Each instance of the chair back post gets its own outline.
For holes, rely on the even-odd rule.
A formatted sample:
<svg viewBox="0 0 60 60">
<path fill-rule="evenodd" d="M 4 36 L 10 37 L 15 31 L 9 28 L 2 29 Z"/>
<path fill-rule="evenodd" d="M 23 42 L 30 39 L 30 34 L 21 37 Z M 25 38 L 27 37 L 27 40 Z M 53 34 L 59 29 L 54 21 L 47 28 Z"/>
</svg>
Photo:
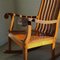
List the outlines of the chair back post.
<svg viewBox="0 0 60 60">
<path fill-rule="evenodd" d="M 60 10 L 57 18 L 56 28 L 54 37 L 56 41 L 58 30 L 59 26 L 60 16 Z"/>
</svg>

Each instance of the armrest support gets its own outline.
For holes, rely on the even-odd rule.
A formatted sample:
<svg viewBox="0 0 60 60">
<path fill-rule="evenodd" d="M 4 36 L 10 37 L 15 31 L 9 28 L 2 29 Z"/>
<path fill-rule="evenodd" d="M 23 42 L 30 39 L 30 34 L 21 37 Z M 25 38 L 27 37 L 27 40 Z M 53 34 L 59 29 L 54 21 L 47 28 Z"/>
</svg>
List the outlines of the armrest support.
<svg viewBox="0 0 60 60">
<path fill-rule="evenodd" d="M 29 20 L 28 23 L 28 29 L 25 41 L 23 42 L 26 44 L 30 41 L 32 30 L 31 22 Z"/>
</svg>

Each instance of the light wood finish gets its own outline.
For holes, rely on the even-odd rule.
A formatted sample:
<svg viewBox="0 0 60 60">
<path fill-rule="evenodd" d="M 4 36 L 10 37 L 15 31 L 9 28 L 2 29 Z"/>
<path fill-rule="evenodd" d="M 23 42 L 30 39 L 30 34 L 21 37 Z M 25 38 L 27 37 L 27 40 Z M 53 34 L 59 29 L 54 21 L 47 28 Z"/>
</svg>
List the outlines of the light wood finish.
<svg viewBox="0 0 60 60">
<path fill-rule="evenodd" d="M 46 24 L 52 24 L 57 23 L 57 20 L 51 20 L 53 21 L 48 20 L 50 21 L 46 20 L 41 20 L 35 19 L 34 23 L 35 21 L 35 23 Z M 29 21 L 32 21 L 34 20 L 31 20 L 29 17 Z"/>
<path fill-rule="evenodd" d="M 8 30 L 12 31 L 14 23 L 14 19 L 15 15 L 14 12 L 11 20 L 11 21 L 10 29 Z"/>
<path fill-rule="evenodd" d="M 41 2 L 40 8 L 38 14 L 36 18 L 39 19 L 41 18 L 41 15 L 44 3 L 44 0 L 42 1 Z M 36 24 L 36 30 L 38 30 L 39 24 Z"/>
<path fill-rule="evenodd" d="M 45 0 L 47 1 L 43 0 L 42 0 L 39 11 L 37 16 L 26 16 L 20 15 L 13 13 L 7 13 L 5 14 L 5 18 L 8 18 L 9 16 L 10 15 L 12 19 L 11 18 L 11 23 L 9 31 L 8 38 L 12 39 L 11 40 L 9 44 L 9 48 L 10 52 L 12 52 L 11 48 L 10 44 L 11 46 L 11 41 L 13 41 L 19 46 L 23 49 L 24 59 L 24 60 L 28 60 L 28 50 L 34 48 L 47 45 L 51 44 L 52 50 L 52 57 L 54 54 L 55 47 L 56 43 L 55 45 L 56 41 L 57 35 L 59 23 L 60 18 L 59 3 L 60 1 L 58 0 L 59 1 L 55 0 Z M 27 26 L 28 30 L 27 28 L 27 33 L 23 34 L 19 33 L 13 33 L 14 22 L 14 18 L 15 16 L 20 17 L 22 19 L 23 18 L 27 18 L 28 24 Z M 32 34 L 32 27 L 31 22 L 35 22 L 36 23 L 36 27 L 35 31 L 36 29 L 35 33 L 39 32 L 37 33 L 39 34 L 33 35 Z"/>
</svg>

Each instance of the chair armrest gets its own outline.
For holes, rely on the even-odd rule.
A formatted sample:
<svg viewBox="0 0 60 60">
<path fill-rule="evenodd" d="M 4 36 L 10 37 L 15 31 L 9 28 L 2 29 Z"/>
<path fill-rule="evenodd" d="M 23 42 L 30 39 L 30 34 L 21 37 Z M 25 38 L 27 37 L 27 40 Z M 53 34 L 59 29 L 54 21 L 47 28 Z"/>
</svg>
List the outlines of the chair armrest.
<svg viewBox="0 0 60 60">
<path fill-rule="evenodd" d="M 24 17 L 29 18 L 36 18 L 36 16 L 26 16 L 14 13 L 9 13 L 5 13 L 4 18 L 6 18 L 7 19 L 10 15 L 12 18 L 13 14 L 15 14 L 15 16 L 22 18 Z"/>
<path fill-rule="evenodd" d="M 5 13 L 4 18 L 7 19 L 8 19 L 10 15 L 11 19 L 12 17 L 15 13 Z"/>
<path fill-rule="evenodd" d="M 28 20 L 36 23 L 45 24 L 53 24 L 59 22 L 56 20 L 41 20 L 30 18 Z"/>
</svg>

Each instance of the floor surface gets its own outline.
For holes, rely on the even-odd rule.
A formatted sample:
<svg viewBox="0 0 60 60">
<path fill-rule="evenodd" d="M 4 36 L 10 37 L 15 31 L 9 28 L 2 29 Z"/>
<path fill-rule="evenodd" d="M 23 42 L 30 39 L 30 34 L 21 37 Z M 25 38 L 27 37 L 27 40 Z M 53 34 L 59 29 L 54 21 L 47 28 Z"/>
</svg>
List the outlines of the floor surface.
<svg viewBox="0 0 60 60">
<path fill-rule="evenodd" d="M 37 49 L 30 51 L 28 55 L 28 60 L 51 60 L 51 46 L 49 45 L 47 46 L 41 47 Z M 23 54 L 5 54 L 4 51 L 8 48 L 8 44 L 5 45 L 0 47 L 0 60 L 23 60 Z M 55 53 L 56 51 L 55 56 L 55 60 L 60 60 L 60 44 L 58 43 L 56 44 L 56 48 Z M 13 45 L 13 49 L 21 49 L 19 47 L 14 44 Z M 54 59 L 53 58 L 53 60 L 54 60 Z"/>
</svg>

